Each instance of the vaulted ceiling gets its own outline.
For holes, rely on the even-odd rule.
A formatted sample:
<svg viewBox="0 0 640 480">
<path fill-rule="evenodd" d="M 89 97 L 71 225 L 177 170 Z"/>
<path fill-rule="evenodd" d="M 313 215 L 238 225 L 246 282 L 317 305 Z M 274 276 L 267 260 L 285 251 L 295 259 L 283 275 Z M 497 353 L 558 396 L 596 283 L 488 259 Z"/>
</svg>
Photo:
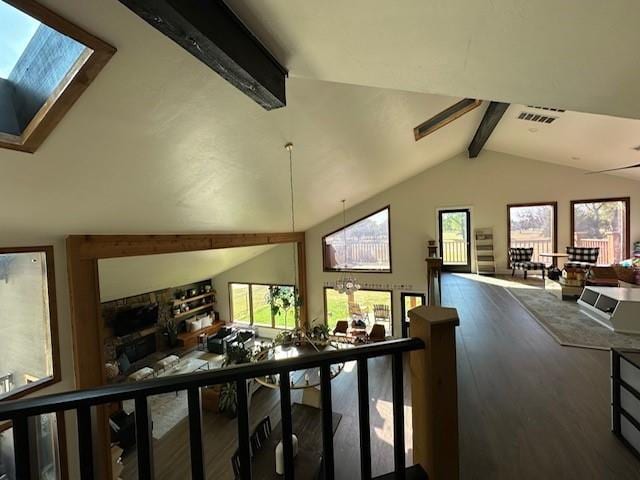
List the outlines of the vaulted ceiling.
<svg viewBox="0 0 640 480">
<path fill-rule="evenodd" d="M 188 232 L 205 231 L 268 231 L 289 229 L 287 141 L 293 141 L 298 224 L 303 230 L 338 212 L 343 197 L 353 204 L 465 150 L 483 115 L 484 105 L 416 143 L 412 128 L 465 96 L 640 117 L 640 92 L 635 88 L 640 72 L 636 47 L 640 38 L 633 19 L 634 3 L 575 2 L 574 8 L 555 2 L 482 2 L 455 0 L 444 2 L 399 2 L 329 1 L 321 5 L 308 1 L 236 0 L 228 2 L 290 71 L 287 107 L 268 113 L 115 0 L 46 0 L 44 4 L 117 47 L 116 54 L 35 155 L 0 150 L 0 189 L 13 207 L 0 209 L 2 229 L 29 234 Z M 590 160 L 582 168 L 607 168 L 627 161 L 616 155 L 598 155 L 589 151 L 589 143 L 598 141 L 581 126 L 572 137 L 571 149 L 561 134 L 538 133 L 553 144 L 543 151 L 507 113 L 486 148 L 570 165 L 572 156 Z M 639 120 L 613 120 L 625 123 L 622 146 L 633 146 Z"/>
</svg>

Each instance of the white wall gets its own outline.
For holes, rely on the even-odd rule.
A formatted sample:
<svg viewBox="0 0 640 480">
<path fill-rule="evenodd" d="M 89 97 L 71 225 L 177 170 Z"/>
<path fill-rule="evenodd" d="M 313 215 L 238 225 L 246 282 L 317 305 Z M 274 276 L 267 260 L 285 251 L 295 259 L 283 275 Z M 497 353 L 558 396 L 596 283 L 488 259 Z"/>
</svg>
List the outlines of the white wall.
<svg viewBox="0 0 640 480">
<path fill-rule="evenodd" d="M 213 285 L 217 292 L 217 306 L 221 319 L 230 321 L 229 294 L 229 282 L 245 283 L 278 284 L 292 285 L 295 281 L 294 254 L 298 248 L 294 244 L 279 245 L 248 261 L 216 276 L 213 280 Z M 273 329 L 260 327 L 258 332 L 260 336 L 270 337 L 274 335 Z"/>
<path fill-rule="evenodd" d="M 270 245 L 241 247 L 211 250 L 119 258 L 99 260 L 100 297 L 103 302 L 183 285 L 207 279 L 263 253 L 274 247 Z"/>
<path fill-rule="evenodd" d="M 558 247 L 562 252 L 570 239 L 570 200 L 575 199 L 621 196 L 631 196 L 631 240 L 640 240 L 640 183 L 634 181 L 608 175 L 586 175 L 580 170 L 484 150 L 477 159 L 469 159 L 465 153 L 425 171 L 347 210 L 347 223 L 388 205 L 392 206 L 390 212 L 393 274 L 358 274 L 358 278 L 362 284 L 375 284 L 393 287 L 394 333 L 400 333 L 400 290 L 424 291 L 426 287 L 425 263 L 427 239 L 436 239 L 437 225 L 437 209 L 443 207 L 470 207 L 472 216 L 472 227 L 493 227 L 494 231 L 497 268 L 503 271 L 507 269 L 507 248 L 506 205 L 512 203 L 558 201 Z M 342 216 L 336 216 L 308 230 L 306 236 L 309 318 L 324 320 L 323 287 L 325 282 L 334 282 L 339 274 L 323 272 L 321 241 L 322 236 L 342 226 Z M 402 288 L 398 285 L 413 285 L 412 289 Z"/>
</svg>

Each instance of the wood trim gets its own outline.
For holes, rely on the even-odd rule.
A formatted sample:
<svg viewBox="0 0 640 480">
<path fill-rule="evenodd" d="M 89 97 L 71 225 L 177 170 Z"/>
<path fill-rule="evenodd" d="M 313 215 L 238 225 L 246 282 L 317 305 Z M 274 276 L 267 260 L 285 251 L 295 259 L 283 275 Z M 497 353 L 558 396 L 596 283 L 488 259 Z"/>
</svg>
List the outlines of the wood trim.
<svg viewBox="0 0 640 480">
<path fill-rule="evenodd" d="M 394 334 L 394 299 L 393 290 L 373 288 L 362 288 L 358 291 L 367 291 L 382 292 L 386 292 L 390 294 L 390 314 L 391 336 L 395 335 Z M 323 289 L 324 318 L 324 324 L 328 326 L 327 296 L 326 293 L 327 290 L 334 290 L 334 288 L 330 286 L 324 286 Z"/>
<path fill-rule="evenodd" d="M 101 259 L 183 252 L 274 244 L 304 242 L 304 233 L 294 233 L 218 234 L 168 235 L 74 235 L 69 237 L 77 244 L 78 259 Z"/>
<path fill-rule="evenodd" d="M 355 220 L 331 232 L 324 235 L 321 240 L 323 268 L 323 272 L 339 272 L 362 273 L 392 273 L 393 268 L 392 255 L 391 223 L 391 206 L 390 204 Z M 382 270 L 343 269 L 335 269 L 327 267 L 326 249 L 326 245 L 325 241 L 326 237 L 333 235 L 362 221 L 383 211 L 388 209 L 388 221 L 387 225 L 389 241 L 389 262 L 390 268 Z"/>
<path fill-rule="evenodd" d="M 34 153 L 37 149 L 96 77 L 109 60 L 117 52 L 115 48 L 33 0 L 6 0 L 6 2 L 57 31 L 88 47 L 67 74 L 61 83 L 41 108 L 20 136 L 0 134 L 0 148 L 6 148 L 25 152 Z"/>
<path fill-rule="evenodd" d="M 73 235 L 66 238 L 72 332 L 74 348 L 74 363 L 77 389 L 97 387 L 106 384 L 104 366 L 103 331 L 101 324 L 98 267 L 98 259 L 182 252 L 285 243 L 298 243 L 299 287 L 303 302 L 300 317 L 301 324 L 306 325 L 307 319 L 305 237 L 303 232 L 287 233 L 200 234 L 176 235 Z M 111 461 L 108 447 L 109 443 L 108 415 L 105 407 L 98 407 L 95 437 L 97 450 L 105 453 L 95 457 L 96 471 L 105 473 L 107 479 L 111 477 Z"/>
<path fill-rule="evenodd" d="M 482 101 L 477 99 L 465 98 L 437 114 L 414 128 L 414 137 L 416 142 L 421 139 L 452 122 L 458 118 L 480 106 Z"/>
<path fill-rule="evenodd" d="M 405 299 L 408 297 L 412 297 L 419 298 L 423 301 L 421 305 L 427 305 L 426 293 L 415 292 L 401 291 L 400 294 L 401 320 L 401 334 L 402 338 L 405 338 L 407 334 L 407 327 L 408 325 L 405 319 L 408 313 L 405 309 Z"/>
<path fill-rule="evenodd" d="M 574 208 L 576 204 L 587 203 L 621 202 L 625 202 L 625 235 L 623 249 L 624 254 L 628 259 L 631 255 L 631 245 L 630 228 L 631 224 L 630 207 L 630 197 L 614 197 L 593 199 L 573 200 L 570 201 L 570 245 L 574 247 L 575 219 L 575 213 Z"/>
<path fill-rule="evenodd" d="M 22 387 L 13 393 L 9 395 L 2 397 L 2 400 L 17 399 L 57 383 L 61 380 L 60 361 L 59 334 L 58 328 L 57 305 L 54 253 L 53 246 L 34 246 L 32 247 L 7 247 L 0 248 L 0 254 L 21 253 L 44 253 L 45 255 L 49 312 L 49 322 L 51 345 L 52 369 L 52 375 L 43 378 Z"/>
<path fill-rule="evenodd" d="M 431 306 L 425 306 L 410 311 L 412 337 L 422 340 L 426 346 L 424 350 L 410 352 L 411 394 L 413 406 L 413 462 L 421 465 L 432 479 L 459 479 L 458 395 L 457 390 L 456 351 L 455 328 L 460 324 L 456 309 Z"/>
<path fill-rule="evenodd" d="M 275 326 L 275 316 L 271 313 L 271 326 L 259 325 L 255 325 L 253 315 L 253 297 L 252 286 L 256 286 L 269 287 L 274 286 L 295 288 L 295 285 L 282 283 L 246 282 L 248 281 L 229 281 L 228 284 L 230 322 L 235 323 L 233 312 L 232 292 L 231 285 L 245 285 L 249 287 L 248 291 L 249 301 L 249 309 L 250 323 L 246 324 L 243 322 L 238 321 L 239 324 L 282 330 L 284 329 Z M 303 321 L 299 318 L 301 326 Z"/>
<path fill-rule="evenodd" d="M 497 126 L 510 104 L 501 102 L 491 101 L 487 109 L 484 114 L 483 118 L 475 133 L 473 138 L 468 148 L 468 158 L 476 158 L 482 150 L 495 128 Z"/>
<path fill-rule="evenodd" d="M 527 203 L 507 204 L 507 249 L 506 254 L 508 267 L 511 269 L 508 251 L 510 247 L 511 237 L 511 220 L 510 209 L 513 207 L 521 207 L 544 206 L 553 206 L 553 227 L 554 231 L 552 240 L 554 253 L 558 251 L 558 204 L 557 200 L 552 202 L 537 202 Z"/>
</svg>

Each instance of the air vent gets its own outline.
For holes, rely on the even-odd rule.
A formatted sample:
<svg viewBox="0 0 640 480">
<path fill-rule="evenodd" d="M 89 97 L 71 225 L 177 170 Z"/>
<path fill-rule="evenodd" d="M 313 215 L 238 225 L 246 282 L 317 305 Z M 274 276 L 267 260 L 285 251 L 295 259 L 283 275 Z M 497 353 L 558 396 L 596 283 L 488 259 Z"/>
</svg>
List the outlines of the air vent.
<svg viewBox="0 0 640 480">
<path fill-rule="evenodd" d="M 558 112 L 563 113 L 561 112 L 565 112 L 565 110 L 551 107 L 537 106 L 529 105 L 526 107 L 531 108 L 543 110 Z"/>
<path fill-rule="evenodd" d="M 518 115 L 518 119 L 529 121 L 546 124 L 549 124 L 555 121 L 559 117 L 554 117 L 528 112 L 522 112 Z"/>
</svg>

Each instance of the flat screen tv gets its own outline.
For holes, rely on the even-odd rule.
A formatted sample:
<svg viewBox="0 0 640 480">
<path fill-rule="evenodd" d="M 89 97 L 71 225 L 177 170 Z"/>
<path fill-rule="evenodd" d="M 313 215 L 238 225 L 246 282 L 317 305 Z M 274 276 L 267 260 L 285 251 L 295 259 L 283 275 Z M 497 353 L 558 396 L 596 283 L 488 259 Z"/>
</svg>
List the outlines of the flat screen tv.
<svg viewBox="0 0 640 480">
<path fill-rule="evenodd" d="M 117 314 L 113 323 L 114 336 L 124 336 L 156 324 L 158 319 L 158 313 L 159 307 L 157 303 L 121 310 Z"/>
</svg>

